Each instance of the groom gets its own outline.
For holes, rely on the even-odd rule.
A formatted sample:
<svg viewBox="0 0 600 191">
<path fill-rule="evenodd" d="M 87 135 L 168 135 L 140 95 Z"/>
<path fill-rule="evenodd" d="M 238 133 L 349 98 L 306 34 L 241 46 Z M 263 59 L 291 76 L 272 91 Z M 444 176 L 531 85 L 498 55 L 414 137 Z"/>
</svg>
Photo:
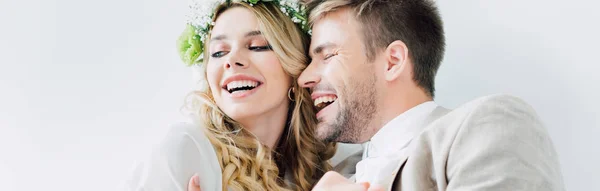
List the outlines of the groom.
<svg viewBox="0 0 600 191">
<path fill-rule="evenodd" d="M 313 34 L 310 49 L 311 62 L 298 81 L 304 88 L 310 88 L 317 107 L 319 123 L 317 134 L 322 140 L 349 143 L 367 143 L 361 160 L 356 166 L 356 174 L 349 180 L 334 172 L 329 172 L 319 182 L 313 190 L 365 190 L 376 187 L 383 190 L 564 190 L 557 154 L 544 127 L 531 107 L 518 98 L 502 95 L 487 96 L 469 102 L 453 110 L 448 110 L 437 105 L 434 101 L 434 79 L 443 57 L 445 41 L 442 22 L 437 9 L 432 2 L 424 0 L 315 0 L 310 2 L 312 30 Z"/>
</svg>

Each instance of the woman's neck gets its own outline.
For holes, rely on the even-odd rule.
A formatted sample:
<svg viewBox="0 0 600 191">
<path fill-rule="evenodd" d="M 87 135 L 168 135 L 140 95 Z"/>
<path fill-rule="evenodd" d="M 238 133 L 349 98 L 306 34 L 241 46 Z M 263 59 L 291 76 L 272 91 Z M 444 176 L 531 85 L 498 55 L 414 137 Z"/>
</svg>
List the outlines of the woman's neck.
<svg viewBox="0 0 600 191">
<path fill-rule="evenodd" d="M 288 104 L 282 104 L 282 106 L 274 109 L 266 113 L 261 114 L 260 116 L 256 116 L 251 119 L 244 120 L 239 122 L 243 125 L 243 127 L 255 135 L 259 140 L 263 144 L 272 149 L 274 148 L 279 141 L 285 128 L 286 123 L 288 115 Z"/>
</svg>

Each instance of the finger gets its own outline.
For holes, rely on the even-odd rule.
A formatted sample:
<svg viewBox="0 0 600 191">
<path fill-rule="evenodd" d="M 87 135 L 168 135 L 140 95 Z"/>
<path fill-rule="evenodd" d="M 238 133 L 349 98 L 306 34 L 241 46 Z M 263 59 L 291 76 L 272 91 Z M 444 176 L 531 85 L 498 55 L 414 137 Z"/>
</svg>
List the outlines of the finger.
<svg viewBox="0 0 600 191">
<path fill-rule="evenodd" d="M 370 188 L 370 183 L 368 182 L 364 182 L 360 183 L 356 183 L 361 186 L 366 190 Z"/>
<path fill-rule="evenodd" d="M 343 183 L 345 178 L 337 173 L 333 171 L 328 171 L 330 172 L 325 173 L 313 188 L 313 190 L 323 189 L 329 187 L 329 186 L 338 184 Z"/>
<path fill-rule="evenodd" d="M 384 188 L 382 186 L 376 185 L 370 185 L 369 189 L 367 190 L 370 191 L 384 191 Z"/>
<path fill-rule="evenodd" d="M 325 173 L 321 179 L 322 180 L 329 182 L 333 182 L 340 183 L 344 182 L 345 183 L 352 183 L 342 175 L 334 171 L 330 171 L 326 173 Z"/>
<path fill-rule="evenodd" d="M 320 191 L 339 190 L 352 191 L 356 190 L 360 191 L 362 190 L 366 191 L 368 187 L 368 183 L 364 184 L 356 184 L 345 178 L 345 177 L 338 173 L 333 171 L 328 171 L 330 172 L 325 173 L 322 178 L 318 181 L 316 185 L 314 186 L 313 191 Z"/>
<path fill-rule="evenodd" d="M 201 191 L 200 187 L 199 176 L 196 174 L 194 174 L 191 178 L 189 182 L 187 191 Z"/>
</svg>

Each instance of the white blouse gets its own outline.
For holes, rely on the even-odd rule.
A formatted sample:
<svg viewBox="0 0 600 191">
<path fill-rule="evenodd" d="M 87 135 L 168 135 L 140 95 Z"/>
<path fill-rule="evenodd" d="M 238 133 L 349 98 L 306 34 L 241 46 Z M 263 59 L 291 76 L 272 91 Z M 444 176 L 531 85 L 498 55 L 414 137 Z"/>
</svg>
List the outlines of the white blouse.
<svg viewBox="0 0 600 191">
<path fill-rule="evenodd" d="M 186 191 L 190 178 L 197 172 L 200 182 L 201 190 L 206 191 L 221 190 L 222 186 L 222 174 L 215 150 L 212 145 L 206 137 L 202 129 L 195 125 L 190 123 L 182 123 L 172 126 L 166 136 L 154 150 L 149 158 L 145 161 L 136 165 L 131 177 L 126 183 L 125 190 L 134 191 Z"/>
<path fill-rule="evenodd" d="M 194 174 L 198 174 L 202 191 L 220 191 L 222 187 L 222 174 L 215 150 L 200 127 L 192 123 L 181 123 L 172 126 L 166 136 L 154 150 L 149 158 L 145 161 L 136 165 L 130 177 L 126 182 L 124 186 L 126 191 L 186 191 L 190 179 Z M 341 164 L 335 167 L 336 171 L 343 172 L 349 176 L 353 175 L 357 157 L 351 159 L 354 153 L 361 153 L 362 147 L 358 145 L 338 144 L 338 151 L 331 160 L 333 166 Z"/>
</svg>

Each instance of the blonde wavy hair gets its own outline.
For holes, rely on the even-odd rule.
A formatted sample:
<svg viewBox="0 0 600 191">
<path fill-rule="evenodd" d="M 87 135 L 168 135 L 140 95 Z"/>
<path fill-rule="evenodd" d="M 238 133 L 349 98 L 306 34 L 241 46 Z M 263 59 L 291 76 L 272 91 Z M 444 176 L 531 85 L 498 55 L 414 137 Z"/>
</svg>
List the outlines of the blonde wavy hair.
<svg viewBox="0 0 600 191">
<path fill-rule="evenodd" d="M 314 135 L 317 122 L 315 112 L 309 92 L 305 89 L 298 86 L 297 79 L 309 61 L 306 53 L 308 46 L 308 37 L 275 5 L 271 3 L 261 3 L 251 6 L 245 3 L 224 3 L 216 9 L 213 21 L 217 19 L 219 15 L 228 9 L 235 7 L 242 7 L 251 11 L 258 18 L 261 31 L 278 57 L 284 70 L 292 80 L 295 91 L 294 95 L 295 101 L 290 103 L 287 123 L 279 143 L 273 150 L 260 143 L 256 136 L 246 130 L 238 123 L 226 115 L 216 104 L 206 80 L 200 80 L 202 89 L 191 93 L 188 97 L 184 108 L 202 121 L 207 136 L 217 152 L 222 171 L 223 190 L 230 188 L 234 190 L 310 190 L 317 180 L 332 167 L 328 162 L 335 152 L 335 143 L 324 143 L 316 139 Z M 200 64 L 202 75 L 206 76 L 206 64 Z M 283 179 L 284 175 L 288 176 L 289 182 Z M 207 51 L 204 58 L 210 58 Z M 209 50 L 207 41 L 205 49 Z M 210 39 L 210 35 L 205 39 Z"/>
</svg>

